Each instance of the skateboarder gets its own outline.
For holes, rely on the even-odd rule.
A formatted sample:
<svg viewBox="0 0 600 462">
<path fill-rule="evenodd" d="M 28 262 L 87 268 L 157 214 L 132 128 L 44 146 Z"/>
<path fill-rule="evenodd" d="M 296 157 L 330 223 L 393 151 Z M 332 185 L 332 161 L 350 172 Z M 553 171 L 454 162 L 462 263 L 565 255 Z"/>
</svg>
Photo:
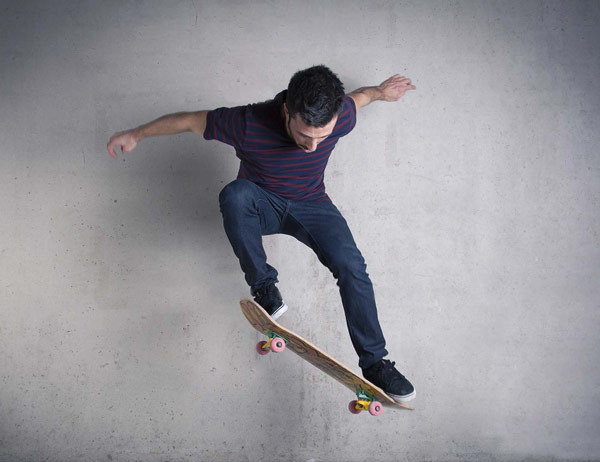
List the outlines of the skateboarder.
<svg viewBox="0 0 600 462">
<path fill-rule="evenodd" d="M 141 139 L 151 136 L 173 134 L 190 131 L 233 146 L 240 161 L 238 177 L 220 192 L 219 201 L 225 230 L 255 299 L 275 320 L 288 309 L 276 285 L 278 273 L 267 261 L 261 236 L 279 233 L 291 235 L 312 249 L 320 260 L 333 274 L 339 287 L 351 341 L 359 357 L 359 364 L 365 378 L 381 388 L 399 403 L 415 398 L 414 386 L 395 368 L 395 363 L 386 359 L 385 340 L 379 323 L 372 284 L 366 270 L 366 264 L 356 245 L 346 222 L 325 191 L 324 172 L 328 159 L 338 140 L 355 128 L 357 110 L 375 101 L 396 101 L 409 90 L 416 89 L 409 78 L 394 75 L 377 86 L 360 88 L 347 95 L 339 78 L 326 66 L 320 65 L 299 71 L 292 77 L 287 88 L 267 102 L 214 110 L 169 114 L 137 128 L 114 134 L 107 145 L 109 154 L 116 158 L 115 147 L 121 147 L 122 152 L 130 152 Z"/>
</svg>

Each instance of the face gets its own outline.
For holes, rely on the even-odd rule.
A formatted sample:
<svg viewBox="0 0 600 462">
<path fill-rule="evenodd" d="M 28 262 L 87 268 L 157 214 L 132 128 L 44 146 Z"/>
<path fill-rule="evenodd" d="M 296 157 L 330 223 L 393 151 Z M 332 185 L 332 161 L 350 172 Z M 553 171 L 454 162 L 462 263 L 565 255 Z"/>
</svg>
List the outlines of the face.
<svg viewBox="0 0 600 462">
<path fill-rule="evenodd" d="M 292 119 L 289 115 L 286 105 L 284 103 L 284 110 L 286 121 L 287 132 L 297 145 L 299 147 L 305 152 L 314 152 L 317 148 L 318 144 L 325 140 L 332 132 L 337 120 L 337 115 L 326 125 L 322 127 L 315 127 L 305 124 L 300 116 L 297 113 Z"/>
</svg>

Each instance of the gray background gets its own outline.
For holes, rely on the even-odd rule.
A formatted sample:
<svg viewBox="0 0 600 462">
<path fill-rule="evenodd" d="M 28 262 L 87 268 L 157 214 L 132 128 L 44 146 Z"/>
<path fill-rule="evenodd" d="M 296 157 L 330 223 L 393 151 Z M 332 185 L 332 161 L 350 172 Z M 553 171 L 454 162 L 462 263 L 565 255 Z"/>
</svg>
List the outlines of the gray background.
<svg viewBox="0 0 600 462">
<path fill-rule="evenodd" d="M 379 460 L 600 460 L 600 345 L 597 338 L 600 325 L 600 153 L 600 2 L 319 2 L 3 1 L 0 5 L 0 461 L 10 461 Z M 396 72 L 411 77 L 418 88 L 396 103 L 375 103 L 361 111 L 356 129 L 339 143 L 326 173 L 328 191 L 346 217 L 369 266 L 391 357 L 416 385 L 415 412 L 386 410 L 379 418 L 346 411 L 352 393 L 291 353 L 258 358 L 253 345 L 262 337 L 248 326 L 237 304 L 249 292 L 222 228 L 217 200 L 219 190 L 236 176 L 238 163 L 230 147 L 189 134 L 143 140 L 132 153 L 113 161 L 104 149 L 111 134 L 168 113 L 267 100 L 284 87 L 295 70 L 323 62 L 337 72 L 348 90 L 379 83 Z M 270 262 L 280 270 L 281 289 L 290 307 L 284 323 L 357 370 L 334 279 L 310 251 L 287 235 L 264 238 Z"/>
</svg>

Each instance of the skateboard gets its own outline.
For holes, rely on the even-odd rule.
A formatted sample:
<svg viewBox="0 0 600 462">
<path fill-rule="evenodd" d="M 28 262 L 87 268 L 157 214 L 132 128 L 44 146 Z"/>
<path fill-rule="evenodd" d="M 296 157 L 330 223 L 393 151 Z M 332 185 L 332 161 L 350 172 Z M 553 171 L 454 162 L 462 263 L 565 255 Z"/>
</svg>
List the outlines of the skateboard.
<svg viewBox="0 0 600 462">
<path fill-rule="evenodd" d="M 264 355 L 270 352 L 278 353 L 288 349 L 292 351 L 351 390 L 356 393 L 357 399 L 350 402 L 347 409 L 354 414 L 358 414 L 363 410 L 368 410 L 371 415 L 380 415 L 384 406 L 410 410 L 414 410 L 411 406 L 396 402 L 382 390 L 365 379 L 360 377 L 336 360 L 303 338 L 275 322 L 262 307 L 253 301 L 244 299 L 240 301 L 241 310 L 249 322 L 256 330 L 268 336 L 268 340 L 259 342 L 256 346 L 257 354 Z"/>
</svg>

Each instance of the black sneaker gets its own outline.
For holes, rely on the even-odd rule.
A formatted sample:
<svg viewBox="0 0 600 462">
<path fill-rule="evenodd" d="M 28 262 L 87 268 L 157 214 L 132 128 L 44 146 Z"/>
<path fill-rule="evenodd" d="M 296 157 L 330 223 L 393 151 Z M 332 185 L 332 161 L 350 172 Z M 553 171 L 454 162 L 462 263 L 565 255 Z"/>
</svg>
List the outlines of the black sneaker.
<svg viewBox="0 0 600 462">
<path fill-rule="evenodd" d="M 402 403 L 407 402 L 415 398 L 416 394 L 414 387 L 395 367 L 395 363 L 388 360 L 382 360 L 377 362 L 368 368 L 363 370 L 363 376 L 368 380 L 383 390 L 387 394 L 397 402 Z"/>
<path fill-rule="evenodd" d="M 257 303 L 275 320 L 281 316 L 287 309 L 287 305 L 285 305 L 280 292 L 273 282 L 271 284 L 257 290 L 253 291 L 254 301 Z"/>
</svg>

